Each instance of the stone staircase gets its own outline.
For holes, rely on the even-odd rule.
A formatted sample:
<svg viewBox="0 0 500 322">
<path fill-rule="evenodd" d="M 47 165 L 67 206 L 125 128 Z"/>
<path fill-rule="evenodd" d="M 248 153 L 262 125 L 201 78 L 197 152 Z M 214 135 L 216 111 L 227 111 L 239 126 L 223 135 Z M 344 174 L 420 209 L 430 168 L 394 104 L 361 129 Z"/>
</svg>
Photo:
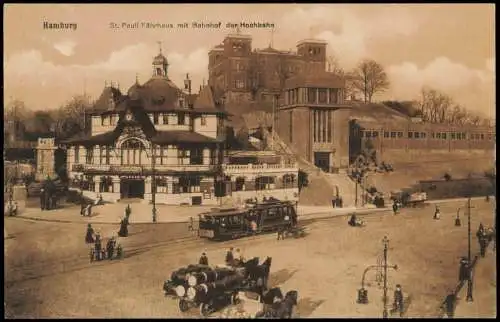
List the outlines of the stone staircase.
<svg viewBox="0 0 500 322">
<path fill-rule="evenodd" d="M 272 146 L 276 153 L 290 160 L 295 160 L 299 165 L 299 169 L 307 174 L 308 178 L 308 185 L 301 189 L 299 197 L 299 203 L 304 205 L 325 206 L 331 206 L 332 197 L 336 195 L 337 189 L 339 194 L 343 200 L 344 207 L 355 206 L 355 183 L 349 178 L 345 172 L 341 172 L 337 174 L 326 173 L 308 161 L 303 158 L 299 157 L 297 153 L 282 140 L 275 132 L 264 131 L 264 138 L 268 143 L 272 141 L 274 143 L 266 146 Z M 360 197 L 362 193 L 360 186 L 358 193 Z"/>
<path fill-rule="evenodd" d="M 337 187 L 339 191 L 339 195 L 342 197 L 343 201 L 344 207 L 352 207 L 356 206 L 356 183 L 348 177 L 346 173 L 340 173 L 336 174 L 330 173 L 324 173 L 328 180 L 333 185 Z M 363 194 L 363 189 L 359 184 L 357 189 L 358 199 L 358 205 L 361 205 L 362 196 Z"/>
</svg>

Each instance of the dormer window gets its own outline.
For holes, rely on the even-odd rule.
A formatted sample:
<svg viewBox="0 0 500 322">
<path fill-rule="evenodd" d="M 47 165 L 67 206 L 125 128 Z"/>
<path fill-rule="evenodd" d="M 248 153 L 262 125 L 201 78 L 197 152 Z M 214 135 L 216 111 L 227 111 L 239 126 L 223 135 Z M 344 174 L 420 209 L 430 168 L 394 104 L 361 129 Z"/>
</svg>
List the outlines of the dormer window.
<svg viewBox="0 0 500 322">
<path fill-rule="evenodd" d="M 162 72 L 161 68 L 156 68 L 156 75 L 158 76 L 162 76 Z"/>
</svg>

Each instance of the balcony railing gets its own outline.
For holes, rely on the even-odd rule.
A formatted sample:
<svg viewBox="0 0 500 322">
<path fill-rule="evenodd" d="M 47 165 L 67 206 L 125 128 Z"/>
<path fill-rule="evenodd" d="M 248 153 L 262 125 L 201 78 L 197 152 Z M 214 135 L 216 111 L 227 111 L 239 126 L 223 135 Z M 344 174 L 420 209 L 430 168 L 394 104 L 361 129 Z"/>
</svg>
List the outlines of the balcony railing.
<svg viewBox="0 0 500 322">
<path fill-rule="evenodd" d="M 109 172 L 132 173 L 141 173 L 144 171 L 153 171 L 153 165 L 106 165 L 84 164 L 74 164 L 72 167 L 72 171 L 77 172 Z M 177 165 L 155 165 L 154 168 L 156 172 L 169 171 L 191 172 L 204 171 L 215 171 L 220 167 L 217 165 Z"/>
</svg>

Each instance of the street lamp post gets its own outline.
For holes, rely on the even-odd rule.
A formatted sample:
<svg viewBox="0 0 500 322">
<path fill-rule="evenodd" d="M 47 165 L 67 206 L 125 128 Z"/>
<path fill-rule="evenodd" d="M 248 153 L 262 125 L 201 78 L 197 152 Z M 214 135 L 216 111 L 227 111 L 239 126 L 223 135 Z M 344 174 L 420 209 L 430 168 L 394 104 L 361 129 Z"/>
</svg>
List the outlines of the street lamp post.
<svg viewBox="0 0 500 322">
<path fill-rule="evenodd" d="M 390 268 L 395 270 L 399 269 L 397 265 L 393 265 L 391 266 L 387 265 L 388 249 L 389 240 L 386 235 L 382 241 L 384 246 L 383 259 L 383 263 L 375 265 L 368 266 L 365 270 L 363 274 L 361 285 L 361 289 L 358 290 L 358 298 L 357 302 L 361 304 L 368 304 L 368 298 L 367 291 L 364 286 L 365 286 L 365 279 L 366 273 L 372 269 L 380 269 L 382 265 L 384 270 L 383 279 L 384 277 L 383 296 L 383 318 L 388 318 L 387 299 L 388 301 L 387 292 L 388 291 L 387 284 L 387 270 Z"/>
<path fill-rule="evenodd" d="M 468 275 L 467 292 L 466 301 L 469 302 L 473 302 L 472 288 L 473 288 L 472 276 L 471 247 L 471 200 L 470 195 L 467 202 L 468 224 Z"/>
<path fill-rule="evenodd" d="M 387 265 L 388 245 L 389 241 L 386 235 L 382 241 L 384 245 L 384 285 L 383 292 L 384 290 L 383 301 L 383 318 L 387 318 L 388 316 L 387 303 L 387 270 L 388 266 Z"/>
</svg>

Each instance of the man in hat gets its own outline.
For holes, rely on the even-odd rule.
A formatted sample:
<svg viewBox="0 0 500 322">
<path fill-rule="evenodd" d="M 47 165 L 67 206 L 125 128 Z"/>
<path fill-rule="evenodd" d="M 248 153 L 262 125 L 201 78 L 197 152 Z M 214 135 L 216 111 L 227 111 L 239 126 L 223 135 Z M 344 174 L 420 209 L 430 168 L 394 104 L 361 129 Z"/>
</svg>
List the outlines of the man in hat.
<svg viewBox="0 0 500 322">
<path fill-rule="evenodd" d="M 128 235 L 128 222 L 126 218 L 122 218 L 121 222 L 120 223 L 120 229 L 118 233 L 118 236 L 123 237 L 127 237 Z"/>
<path fill-rule="evenodd" d="M 225 259 L 226 265 L 231 266 L 235 265 L 234 264 L 233 247 L 229 247 L 231 248 L 227 251 Z"/>
<path fill-rule="evenodd" d="M 108 240 L 106 247 L 107 252 L 107 256 L 110 261 L 111 260 L 114 252 L 115 243 L 114 236 Z"/>
<path fill-rule="evenodd" d="M 128 204 L 125 210 L 125 218 L 127 225 L 129 221 L 129 217 L 131 213 L 131 208 L 129 204 Z"/>
<path fill-rule="evenodd" d="M 93 234 L 94 236 L 94 231 L 90 223 L 89 223 L 87 227 L 87 230 L 85 240 L 86 243 L 89 244 L 93 243 L 94 241 Z"/>
<path fill-rule="evenodd" d="M 393 311 L 395 312 L 399 311 L 401 317 L 403 315 L 404 311 L 404 306 L 402 289 L 400 284 L 397 284 L 394 292 L 394 296 Z"/>
<path fill-rule="evenodd" d="M 101 239 L 100 232 L 97 232 L 95 238 L 95 252 L 97 255 L 97 260 L 100 260 L 101 258 L 101 248 L 102 250 Z"/>
<path fill-rule="evenodd" d="M 209 265 L 208 258 L 209 257 L 207 257 L 205 252 L 203 252 L 199 260 L 199 265 L 207 265 L 207 266 Z"/>
<path fill-rule="evenodd" d="M 439 206 L 436 205 L 435 212 L 433 219 L 438 220 L 440 219 L 440 211 Z"/>
<path fill-rule="evenodd" d="M 396 215 L 398 212 L 399 204 L 398 206 L 398 201 L 396 200 L 395 199 L 392 206 L 393 210 L 393 214 Z"/>
<path fill-rule="evenodd" d="M 45 210 L 45 189 L 43 188 L 41 188 L 40 193 L 40 206 L 42 211 Z"/>
</svg>

